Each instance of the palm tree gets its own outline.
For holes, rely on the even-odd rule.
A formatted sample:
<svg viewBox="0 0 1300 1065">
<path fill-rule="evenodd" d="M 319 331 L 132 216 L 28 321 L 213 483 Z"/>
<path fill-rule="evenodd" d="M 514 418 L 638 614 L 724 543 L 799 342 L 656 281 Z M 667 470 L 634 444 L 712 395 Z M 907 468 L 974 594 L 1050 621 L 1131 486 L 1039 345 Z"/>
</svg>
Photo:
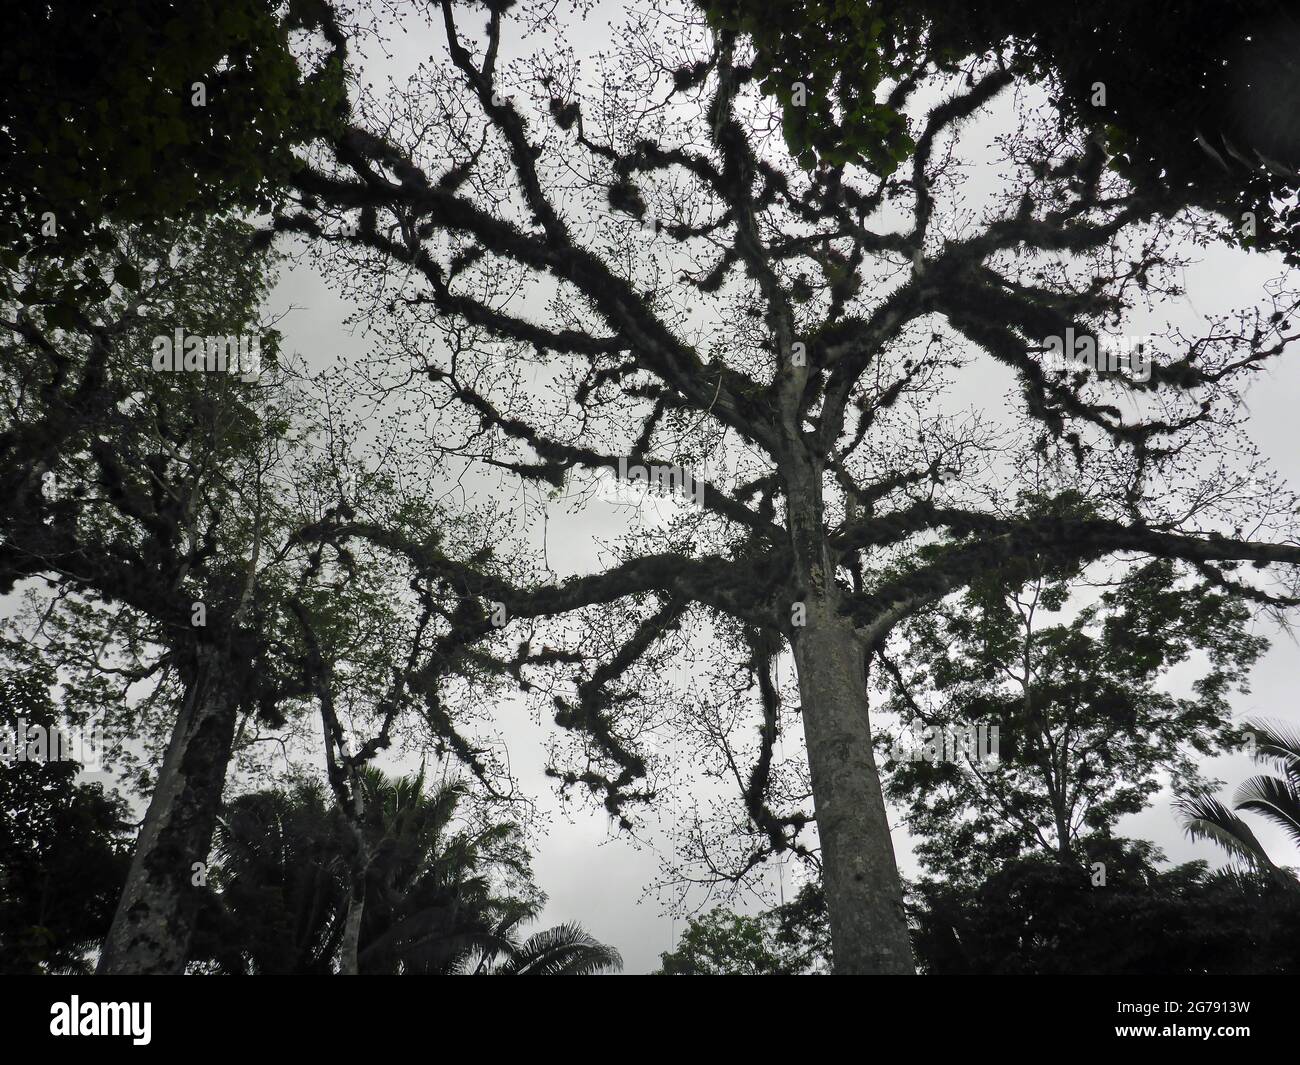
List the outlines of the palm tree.
<svg viewBox="0 0 1300 1065">
<path fill-rule="evenodd" d="M 518 928 L 537 917 L 546 898 L 533 883 L 528 853 L 517 825 L 507 822 L 472 827 L 455 816 L 466 790 L 456 783 L 426 790 L 424 771 L 394 780 L 371 767 L 357 775 L 363 799 L 359 824 L 351 823 L 315 782 L 242 796 L 228 804 L 217 833 L 213 885 L 193 954 L 219 973 L 331 973 L 341 966 L 350 914 L 359 925 L 352 972 L 402 974 L 587 974 L 621 968 L 619 952 L 594 940 L 576 924 L 565 924 L 521 940 Z"/>
<path fill-rule="evenodd" d="M 1184 827 L 1189 837 L 1214 841 L 1234 856 L 1271 875 L 1280 883 L 1300 890 L 1300 882 L 1285 869 L 1274 863 L 1247 824 L 1234 810 L 1256 813 L 1281 826 L 1300 848 L 1300 733 L 1288 724 L 1279 722 L 1247 722 L 1258 736 L 1251 756 L 1258 762 L 1280 771 L 1280 776 L 1261 774 L 1250 777 L 1239 786 L 1233 797 L 1233 810 L 1208 793 L 1184 798 L 1176 804 L 1183 816 Z"/>
<path fill-rule="evenodd" d="M 325 790 L 314 782 L 302 781 L 285 790 L 267 790 L 237 797 L 224 807 L 215 832 L 211 880 L 214 890 L 207 893 L 198 920 L 190 957 L 204 961 L 213 972 L 236 974 L 329 974 L 343 935 L 347 901 L 347 864 L 341 852 L 339 827 Z"/>
<path fill-rule="evenodd" d="M 369 827 L 375 832 L 369 876 L 358 969 L 363 972 L 525 975 L 586 975 L 622 968 L 622 959 L 616 950 L 598 942 L 576 924 L 561 924 L 520 941 L 519 926 L 536 919 L 546 898 L 532 883 L 529 857 L 517 825 L 508 822 L 452 832 L 457 805 L 466 793 L 460 785 L 446 785 L 426 794 L 423 767 L 417 775 L 391 780 L 372 768 L 363 773 L 362 786 Z M 493 879 L 510 881 L 516 893 L 498 893 Z"/>
<path fill-rule="evenodd" d="M 527 910 L 536 891 L 518 826 L 505 821 L 474 829 L 456 824 L 456 811 L 466 792 L 461 784 L 448 784 L 426 792 L 423 767 L 416 775 L 393 780 L 371 767 L 361 775 L 360 786 L 364 799 L 364 824 L 370 855 L 365 877 L 365 906 L 358 957 L 359 972 L 444 973 L 460 971 L 467 959 L 505 949 L 499 926 L 522 908 Z M 525 892 L 525 898 L 497 894 L 493 881 L 510 881 Z"/>
<path fill-rule="evenodd" d="M 617 950 L 597 941 L 575 923 L 564 923 L 534 934 L 508 950 L 503 961 L 487 970 L 492 975 L 590 975 L 620 970 L 622 966 L 622 958 Z"/>
</svg>

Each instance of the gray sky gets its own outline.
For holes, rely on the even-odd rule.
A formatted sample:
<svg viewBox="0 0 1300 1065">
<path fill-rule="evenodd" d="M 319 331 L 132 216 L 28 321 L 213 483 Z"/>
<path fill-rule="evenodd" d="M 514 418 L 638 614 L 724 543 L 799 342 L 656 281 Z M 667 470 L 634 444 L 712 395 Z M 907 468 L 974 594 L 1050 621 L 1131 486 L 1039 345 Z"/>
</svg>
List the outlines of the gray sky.
<svg viewBox="0 0 1300 1065">
<path fill-rule="evenodd" d="M 623 951 L 627 973 L 647 972 L 657 964 L 658 953 L 671 947 L 682 922 L 665 915 L 654 897 L 643 894 L 659 870 L 658 841 L 641 847 L 611 831 L 604 815 L 573 806 L 564 817 L 542 773 L 545 732 L 528 719 L 517 699 L 501 706 L 501 727 L 511 749 L 511 764 L 521 782 L 555 817 L 538 848 L 535 865 L 539 884 L 551 896 L 542 923 L 577 920 L 596 936 Z M 294 307 L 280 325 L 287 349 L 301 353 L 314 366 L 322 368 L 338 358 L 366 354 L 367 337 L 347 331 L 342 324 L 354 308 L 327 287 L 309 265 L 301 263 L 285 273 L 270 303 L 272 312 Z M 1190 329 L 1204 314 L 1257 304 L 1265 282 L 1281 273 L 1278 261 L 1215 248 L 1187 273 L 1188 295 L 1181 306 L 1164 310 Z M 1273 465 L 1293 485 L 1300 484 L 1300 462 L 1295 445 L 1295 397 L 1300 394 L 1300 361 L 1292 357 L 1261 372 L 1248 394 L 1253 438 Z M 596 563 L 597 541 L 609 538 L 626 518 L 616 507 L 598 507 L 570 517 L 557 505 L 551 518 L 546 547 L 552 566 L 562 573 L 589 571 Z M 1253 693 L 1234 700 L 1237 713 L 1300 720 L 1293 694 L 1298 650 L 1289 635 L 1268 631 L 1274 643 L 1253 674 Z M 1161 793 L 1149 810 L 1120 824 L 1122 833 L 1155 841 L 1174 862 L 1200 857 L 1219 864 L 1222 855 L 1209 845 L 1186 842 L 1169 808 L 1169 795 Z M 391 57 L 374 59 L 366 69 L 373 82 L 409 71 L 441 41 L 420 30 L 396 40 Z M 605 19 L 619 17 L 617 5 L 601 5 L 584 25 L 571 24 L 566 38 L 580 54 L 591 52 L 605 40 Z M 1009 382 L 994 372 L 975 379 L 962 404 L 998 406 Z M 1215 760 L 1206 770 L 1233 786 L 1253 770 L 1244 754 Z M 1295 859 L 1280 831 L 1251 821 L 1269 851 L 1284 862 Z M 905 831 L 895 830 L 896 848 L 905 875 L 916 872 Z M 994 174 L 972 175 L 971 196 L 978 196 Z M 975 135 L 987 139 L 1000 125 L 996 114 Z"/>
</svg>

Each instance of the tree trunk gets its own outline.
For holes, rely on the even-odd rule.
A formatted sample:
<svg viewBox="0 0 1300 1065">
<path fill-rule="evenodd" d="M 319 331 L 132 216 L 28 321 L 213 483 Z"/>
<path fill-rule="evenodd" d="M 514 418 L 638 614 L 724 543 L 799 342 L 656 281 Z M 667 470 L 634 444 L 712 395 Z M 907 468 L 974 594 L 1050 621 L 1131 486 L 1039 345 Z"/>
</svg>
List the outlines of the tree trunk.
<svg viewBox="0 0 1300 1065">
<path fill-rule="evenodd" d="M 185 696 L 135 848 L 128 876 L 96 970 L 102 974 L 176 974 L 184 971 L 200 895 L 194 885 L 194 865 L 207 860 L 232 750 L 240 687 L 230 657 L 211 645 L 198 645 Z"/>
<path fill-rule="evenodd" d="M 350 896 L 341 948 L 340 975 L 359 975 L 359 939 L 364 908 L 364 878 L 359 886 L 354 882 Z"/>
<path fill-rule="evenodd" d="M 781 470 L 786 492 L 787 516 L 796 570 L 802 589 L 803 619 L 792 618 L 791 630 L 821 852 L 823 884 L 831 931 L 834 971 L 838 974 L 915 974 L 888 819 L 872 747 L 866 685 L 865 645 L 848 618 L 840 613 L 841 592 L 836 580 L 837 559 L 826 536 L 821 459 L 805 447 L 796 422 L 787 425 L 791 446 Z"/>
<path fill-rule="evenodd" d="M 863 645 L 848 620 L 833 614 L 827 603 L 807 603 L 807 622 L 796 638 L 794 649 L 823 866 L 823 885 L 830 921 L 835 973 L 840 974 L 915 973 L 901 890 L 883 796 L 873 754 L 867 704 Z"/>
</svg>

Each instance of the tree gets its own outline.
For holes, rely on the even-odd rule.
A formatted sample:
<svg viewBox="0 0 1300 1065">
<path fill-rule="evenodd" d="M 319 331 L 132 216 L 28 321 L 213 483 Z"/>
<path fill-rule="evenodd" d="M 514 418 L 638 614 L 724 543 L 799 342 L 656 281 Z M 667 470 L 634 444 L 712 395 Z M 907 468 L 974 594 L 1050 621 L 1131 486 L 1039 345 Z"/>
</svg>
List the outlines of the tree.
<svg viewBox="0 0 1300 1065">
<path fill-rule="evenodd" d="M 1178 802 L 1188 837 L 1217 842 L 1234 857 L 1245 860 L 1257 871 L 1271 876 L 1285 887 L 1296 889 L 1300 884 L 1294 875 L 1275 865 L 1250 828 L 1233 810 L 1255 813 L 1279 825 L 1296 844 L 1300 846 L 1300 736 L 1286 723 L 1247 722 L 1251 755 L 1256 761 L 1280 769 L 1281 776 L 1261 774 L 1249 778 L 1239 786 L 1233 798 L 1232 811 L 1208 793 L 1185 797 Z"/>
<path fill-rule="evenodd" d="M 6 513 L 2 568 L 6 591 L 22 579 L 43 578 L 133 610 L 144 626 L 143 641 L 166 649 L 166 661 L 183 690 L 173 736 L 135 852 L 120 912 L 100 961 L 112 967 L 122 951 L 167 952 L 163 930 L 187 908 L 189 864 L 203 856 L 220 794 L 238 709 L 245 698 L 253 660 L 245 638 L 252 600 L 248 590 L 268 502 L 259 475 L 284 428 L 258 408 L 254 384 L 235 373 L 165 372 L 154 368 L 157 339 L 257 337 L 257 352 L 273 364 L 276 337 L 260 335 L 256 311 L 268 284 L 266 257 L 247 255 L 248 228 L 218 221 L 197 230 L 117 231 L 113 253 L 90 252 L 70 264 L 30 258 L 21 261 L 6 290 L 18 293 L 5 304 L 4 486 L 13 503 Z M 47 276 L 66 268 L 80 277 L 100 279 L 101 301 L 73 306 L 47 296 Z M 135 680 L 147 682 L 159 671 L 157 661 L 129 664 Z M 118 260 L 131 263 L 131 286 L 108 281 Z"/>
<path fill-rule="evenodd" d="M 65 726 L 50 695 L 52 671 L 39 665 L 21 672 L 7 670 L 0 677 L 0 728 L 6 753 L 0 765 L 0 974 L 85 973 L 89 968 L 86 958 L 106 934 L 129 860 L 127 809 L 123 801 L 98 783 L 77 782 L 84 764 L 48 746 L 49 737 L 62 734 Z M 26 758 L 27 731 L 41 728 L 48 743 L 36 758 Z"/>
<path fill-rule="evenodd" d="M 824 898 L 816 884 L 806 884 L 793 901 L 752 916 L 737 914 L 719 906 L 689 923 L 675 950 L 661 954 L 661 966 L 655 975 L 803 975 L 830 971 L 830 945 Z"/>
<path fill-rule="evenodd" d="M 338 842 L 339 825 L 322 787 L 304 781 L 286 790 L 271 790 L 239 796 L 225 806 L 218 821 L 208 879 L 212 892 L 201 907 L 188 959 L 211 966 L 219 974 L 330 974 L 342 936 L 347 877 Z"/>
<path fill-rule="evenodd" d="M 1027 851 L 980 876 L 954 880 L 926 878 L 908 887 L 908 910 L 914 953 L 921 971 L 927 975 L 1130 974 L 1292 974 L 1300 967 L 1296 933 L 1300 928 L 1300 897 L 1262 873 L 1208 872 L 1203 861 L 1161 869 L 1159 852 L 1149 843 L 1107 836 L 1087 841 L 1087 848 L 1106 868 L 1104 884 L 1093 871 L 1065 863 L 1043 851 Z M 807 885 L 796 910 L 781 906 L 749 919 L 719 909 L 688 927 L 677 952 L 664 954 L 663 974 L 776 974 L 824 971 L 830 965 L 829 930 L 817 885 Z M 783 951 L 770 948 L 755 953 L 750 936 L 723 933 L 733 921 L 737 928 L 794 927 L 813 950 L 790 965 Z"/>
<path fill-rule="evenodd" d="M 358 973 L 551 975 L 596 973 L 622 966 L 618 952 L 594 940 L 577 925 L 560 925 L 520 940 L 518 926 L 536 917 L 544 898 L 535 887 L 517 826 L 508 822 L 468 823 L 455 819 L 466 789 L 448 784 L 427 793 L 423 773 L 392 780 L 373 768 L 363 771 L 365 847 L 358 848 L 348 813 L 327 801 L 325 788 L 304 780 L 285 790 L 269 790 L 239 796 L 224 811 L 218 829 L 212 888 L 195 943 L 194 960 L 218 973 L 285 974 Z M 363 884 L 361 899 L 354 897 L 355 884 Z"/>
<path fill-rule="evenodd" d="M 396 722 L 421 706 L 442 742 L 485 778 L 494 772 L 460 735 L 442 680 L 460 663 L 453 649 L 421 646 L 460 605 L 454 588 L 422 581 L 380 548 L 340 552 L 296 537 L 333 507 L 383 520 L 399 531 L 416 522 L 422 540 L 493 563 L 474 541 L 477 515 L 444 516 L 366 468 L 349 444 L 351 427 L 340 412 L 314 410 L 309 385 L 279 366 L 278 334 L 260 320 L 276 257 L 250 251 L 251 227 L 226 218 L 197 224 L 114 230 L 114 252 L 89 251 L 69 265 L 29 256 L 12 272 L 6 300 L 0 476 L 8 499 L 0 548 L 0 587 L 50 587 L 55 596 L 32 607 L 36 621 L 14 647 L 23 660 L 57 660 L 67 700 L 83 715 L 100 714 L 109 733 L 139 736 L 160 764 L 137 779 L 149 802 L 115 920 L 99 962 L 104 971 L 177 971 L 184 963 L 197 901 L 192 866 L 207 856 L 235 743 L 257 742 L 318 702 L 333 771 L 345 773 L 390 744 Z M 102 299 L 75 305 L 50 296 L 46 277 L 62 269 L 92 280 Z"/>
<path fill-rule="evenodd" d="M 534 934 L 505 952 L 505 959 L 488 970 L 490 975 L 594 975 L 622 969 L 622 958 L 618 951 L 596 940 L 574 923 L 565 923 Z"/>
<path fill-rule="evenodd" d="M 993 55 L 1020 79 L 1046 83 L 1062 116 L 1079 125 L 1107 149 L 1109 165 L 1151 196 L 1166 200 L 1170 213 L 1188 205 L 1215 211 L 1231 224 L 1226 237 L 1257 249 L 1281 249 L 1293 264 L 1300 249 L 1300 217 L 1291 201 L 1300 184 L 1300 131 L 1294 106 L 1300 87 L 1292 58 L 1300 38 L 1300 24 L 1283 0 L 1255 0 L 1227 5 L 1205 0 L 1160 9 L 1118 2 L 1054 5 L 1002 0 L 777 0 L 699 0 L 713 26 L 747 35 L 756 48 L 755 72 L 764 90 L 782 104 L 786 138 L 806 166 L 855 160 L 886 174 L 905 158 L 912 145 L 900 104 L 909 85 L 931 62 L 959 72 L 976 56 Z M 1160 62 L 1150 61 L 1153 41 L 1162 42 Z"/>
<path fill-rule="evenodd" d="M 675 951 L 662 953 L 657 975 L 794 975 L 798 970 L 772 943 L 761 919 L 733 913 L 718 907 L 701 917 L 692 920 L 679 941 Z"/>
<path fill-rule="evenodd" d="M 1249 632 L 1250 609 L 1233 595 L 1182 580 L 1170 560 L 1155 560 L 1134 568 L 1089 603 L 1086 575 L 1025 560 L 1033 579 L 1021 587 L 1007 587 L 996 579 L 975 581 L 962 597 L 919 615 L 900 629 L 897 652 L 881 650 L 879 675 L 902 731 L 882 731 L 877 741 L 887 774 L 886 795 L 906 809 L 922 863 L 947 877 L 987 876 L 998 866 L 1033 851 L 1079 869 L 1091 864 L 1084 843 L 1111 835 L 1120 817 L 1141 811 L 1169 778 L 1181 792 L 1199 787 L 1198 761 L 1239 743 L 1228 698 L 1267 644 Z M 1187 698 L 1166 691 L 1167 674 L 1196 655 L 1207 659 Z"/>
<path fill-rule="evenodd" d="M 383 542 L 424 574 L 454 576 L 466 593 L 499 606 L 520 644 L 509 668 L 534 691 L 545 690 L 557 724 L 573 733 L 574 762 L 550 767 L 562 785 L 587 789 L 626 822 L 631 801 L 652 798 L 655 755 L 640 739 L 679 716 L 658 685 L 657 668 L 686 624 L 711 625 L 743 653 L 737 701 L 758 725 L 751 758 L 726 770 L 740 783 L 752 846 L 725 875 L 742 877 L 775 851 L 820 861 L 838 972 L 912 972 L 906 922 L 867 715 L 866 665 L 900 621 L 986 574 L 1019 583 L 1026 558 L 1084 562 L 1137 552 L 1186 562 L 1218 586 L 1275 606 L 1295 599 L 1230 572 L 1238 564 L 1294 566 L 1293 510 L 1256 465 L 1194 467 L 1241 431 L 1236 386 L 1290 345 L 1294 295 L 1282 292 L 1191 337 L 1173 326 L 1121 360 L 1094 357 L 1137 300 L 1159 302 L 1177 290 L 1178 243 L 1206 237 L 1199 217 L 1109 171 L 1107 150 L 1066 117 L 1025 106 L 1000 149 L 1003 187 L 978 220 L 965 217 L 956 189 L 962 125 L 1016 83 L 1018 72 L 993 58 L 975 60 L 955 79 L 935 56 L 891 91 L 892 108 L 916 111 L 916 145 L 902 179 L 851 168 L 801 171 L 764 132 L 770 116 L 743 39 L 678 20 L 669 64 L 650 21 L 634 19 L 618 40 L 619 69 L 586 93 L 568 56 L 549 47 L 505 68 L 500 43 L 515 14 L 492 2 L 480 41 L 467 41 L 450 0 L 440 5 L 449 61 L 430 66 L 404 95 L 354 99 L 345 127 L 295 179 L 299 203 L 277 214 L 276 230 L 311 236 L 334 274 L 364 301 L 380 351 L 371 369 L 440 412 L 434 448 L 469 466 L 580 494 L 613 469 L 629 481 L 686 484 L 692 501 L 664 530 L 622 543 L 606 568 L 552 585 L 499 579 L 365 522 L 335 518 L 309 532 L 323 542 Z M 931 405 L 965 362 L 1007 375 L 1018 409 L 1003 435 L 979 419 L 947 419 Z M 809 782 L 774 797 L 773 750 L 793 708 L 771 675 L 785 647 L 794 659 Z M 1014 488 L 1033 458 L 1088 495 L 1092 512 L 1082 517 L 1071 500 L 1019 510 Z M 1051 353 L 1087 336 L 1094 356 L 1054 366 Z M 1200 489 L 1210 478 L 1234 486 L 1233 497 Z M 571 668 L 572 689 L 541 680 Z M 480 620 L 462 627 L 468 641 L 488 631 Z"/>
</svg>

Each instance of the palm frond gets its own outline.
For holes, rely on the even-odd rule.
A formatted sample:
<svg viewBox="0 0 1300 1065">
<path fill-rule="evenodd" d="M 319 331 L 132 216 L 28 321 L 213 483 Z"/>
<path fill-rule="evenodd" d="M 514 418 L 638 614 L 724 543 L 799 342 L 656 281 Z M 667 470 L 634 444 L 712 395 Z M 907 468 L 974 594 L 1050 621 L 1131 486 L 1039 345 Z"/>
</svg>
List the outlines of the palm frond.
<svg viewBox="0 0 1300 1065">
<path fill-rule="evenodd" d="M 1190 839 L 1210 841 L 1216 843 L 1235 857 L 1243 860 L 1258 868 L 1272 870 L 1276 868 L 1247 824 L 1212 795 L 1203 794 L 1181 798 L 1174 805 L 1180 812 L 1185 832 Z"/>
<path fill-rule="evenodd" d="M 620 953 L 615 949 L 598 941 L 575 923 L 564 923 L 537 933 L 527 939 L 495 972 L 502 975 L 592 975 L 621 969 L 623 963 Z"/>
<path fill-rule="evenodd" d="M 1244 723 L 1255 733 L 1256 741 L 1253 755 L 1257 761 L 1280 763 L 1281 768 L 1291 774 L 1300 771 L 1300 728 L 1290 722 L 1267 719 L 1252 719 Z"/>
<path fill-rule="evenodd" d="M 1300 847 L 1300 796 L 1289 782 L 1273 776 L 1260 774 L 1249 778 L 1238 787 L 1233 802 L 1236 809 L 1254 812 L 1270 820 L 1284 829 L 1295 844 Z"/>
</svg>

